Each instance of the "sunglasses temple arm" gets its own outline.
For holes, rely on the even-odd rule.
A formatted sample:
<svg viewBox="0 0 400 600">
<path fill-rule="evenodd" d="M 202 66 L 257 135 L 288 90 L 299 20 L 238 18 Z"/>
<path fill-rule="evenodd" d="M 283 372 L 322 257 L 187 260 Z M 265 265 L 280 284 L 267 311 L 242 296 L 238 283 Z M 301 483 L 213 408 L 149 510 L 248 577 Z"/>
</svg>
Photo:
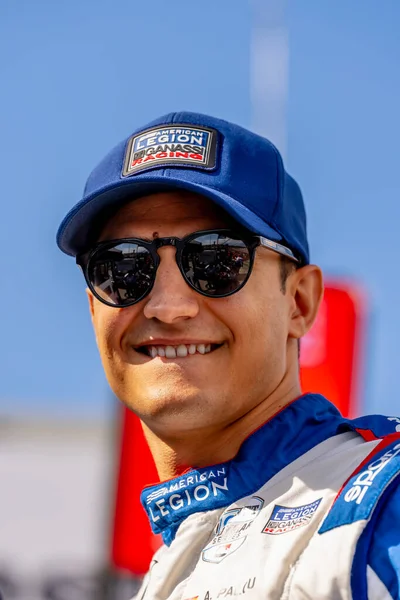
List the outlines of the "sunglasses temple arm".
<svg viewBox="0 0 400 600">
<path fill-rule="evenodd" d="M 298 263 L 300 262 L 299 260 L 290 249 L 285 246 L 278 243 L 262 236 L 259 236 L 260 245 L 269 249 L 294 261 Z"/>
</svg>

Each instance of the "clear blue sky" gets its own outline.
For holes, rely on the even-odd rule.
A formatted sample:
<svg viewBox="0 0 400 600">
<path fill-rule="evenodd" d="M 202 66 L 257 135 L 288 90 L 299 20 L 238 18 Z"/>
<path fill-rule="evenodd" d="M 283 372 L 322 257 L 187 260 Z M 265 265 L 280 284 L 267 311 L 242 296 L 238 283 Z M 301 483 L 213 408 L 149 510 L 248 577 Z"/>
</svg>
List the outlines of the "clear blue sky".
<svg viewBox="0 0 400 600">
<path fill-rule="evenodd" d="M 0 413 L 105 414 L 110 397 L 97 353 L 87 310 L 83 279 L 71 259 L 61 254 L 55 246 L 55 232 L 64 214 L 79 199 L 88 172 L 109 149 L 139 125 L 171 110 L 195 110 L 207 112 L 250 126 L 252 119 L 250 88 L 250 45 L 254 11 L 245 0 L 223 0 L 192 3 L 183 0 L 140 2 L 121 0 L 19 1 L 3 0 L 0 5 L 0 162 L 3 251 L 0 256 L 2 292 L 0 299 L 2 321 Z M 324 3 L 316 0 L 289 3 L 286 17 L 290 46 L 288 113 L 288 166 L 302 186 L 309 214 L 309 231 L 313 260 L 320 263 L 327 274 L 342 274 L 360 282 L 368 293 L 373 325 L 370 331 L 368 383 L 364 410 L 400 413 L 397 390 L 400 279 L 397 274 L 399 254 L 397 242 L 400 213 L 399 153 L 400 125 L 398 110 L 400 103 L 400 3 L 396 0 Z"/>
</svg>

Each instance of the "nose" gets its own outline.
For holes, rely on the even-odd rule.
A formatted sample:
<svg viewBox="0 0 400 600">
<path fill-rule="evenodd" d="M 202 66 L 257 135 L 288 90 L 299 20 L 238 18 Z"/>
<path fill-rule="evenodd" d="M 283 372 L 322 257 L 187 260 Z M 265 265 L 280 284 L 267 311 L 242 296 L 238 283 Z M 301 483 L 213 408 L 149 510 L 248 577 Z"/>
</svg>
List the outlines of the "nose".
<svg viewBox="0 0 400 600">
<path fill-rule="evenodd" d="M 176 249 L 172 247 L 168 246 L 159 249 L 160 263 L 158 267 L 154 285 L 147 299 L 144 309 L 144 314 L 147 319 L 156 319 L 165 323 L 175 323 L 179 321 L 193 318 L 199 313 L 199 295 L 193 290 L 189 286 L 184 279 L 175 260 Z"/>
</svg>

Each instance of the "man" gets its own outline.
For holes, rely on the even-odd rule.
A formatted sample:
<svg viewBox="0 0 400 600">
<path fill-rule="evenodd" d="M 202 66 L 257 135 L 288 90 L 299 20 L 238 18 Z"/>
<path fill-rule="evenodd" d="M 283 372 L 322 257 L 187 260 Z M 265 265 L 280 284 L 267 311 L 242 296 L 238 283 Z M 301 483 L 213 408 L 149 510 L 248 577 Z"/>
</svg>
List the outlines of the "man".
<svg viewBox="0 0 400 600">
<path fill-rule="evenodd" d="M 400 435 L 399 420 L 378 416 L 347 420 L 324 398 L 315 394 L 301 395 L 299 376 L 299 341 L 314 323 L 323 290 L 321 270 L 310 263 L 303 200 L 298 184 L 285 172 L 279 153 L 269 141 L 231 123 L 195 113 L 179 113 L 163 116 L 137 131 L 111 151 L 89 177 L 82 201 L 66 216 L 58 232 L 58 247 L 76 258 L 85 275 L 93 325 L 107 378 L 116 395 L 139 416 L 162 482 L 143 491 L 142 500 L 154 531 L 162 534 L 165 544 L 157 553 L 138 598 L 164 600 L 211 600 L 244 596 L 248 599 L 379 599 L 399 597 L 400 546 L 399 507 Z"/>
</svg>

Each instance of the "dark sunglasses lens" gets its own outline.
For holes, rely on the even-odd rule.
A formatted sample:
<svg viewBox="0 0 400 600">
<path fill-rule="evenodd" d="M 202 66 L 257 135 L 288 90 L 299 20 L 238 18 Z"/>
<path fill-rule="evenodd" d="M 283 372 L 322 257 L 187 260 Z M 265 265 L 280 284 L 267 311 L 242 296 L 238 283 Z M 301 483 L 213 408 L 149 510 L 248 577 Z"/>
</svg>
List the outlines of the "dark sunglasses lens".
<svg viewBox="0 0 400 600">
<path fill-rule="evenodd" d="M 250 268 L 250 252 L 244 241 L 230 237 L 226 234 L 211 233 L 201 235 L 190 240 L 186 245 L 182 254 L 182 264 L 185 275 L 192 286 L 208 296 L 224 296 L 234 292 L 241 288 L 247 279 Z"/>
<path fill-rule="evenodd" d="M 132 243 L 121 243 L 117 245 L 100 247 L 89 260 L 88 271 L 89 280 L 94 290 L 100 298 L 111 304 L 120 305 L 129 305 L 142 298 L 152 286 L 156 267 L 152 255 L 145 247 Z"/>
</svg>

